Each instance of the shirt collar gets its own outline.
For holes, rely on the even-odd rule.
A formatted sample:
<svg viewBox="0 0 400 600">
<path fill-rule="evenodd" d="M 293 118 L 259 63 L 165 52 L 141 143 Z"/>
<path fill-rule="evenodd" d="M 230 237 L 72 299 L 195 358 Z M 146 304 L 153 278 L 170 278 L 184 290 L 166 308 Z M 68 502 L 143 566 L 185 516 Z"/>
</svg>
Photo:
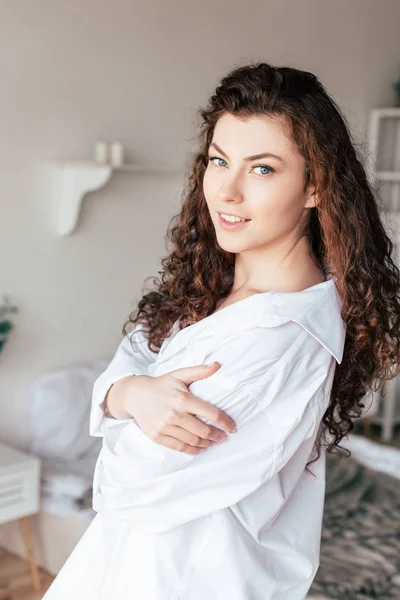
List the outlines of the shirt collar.
<svg viewBox="0 0 400 600">
<path fill-rule="evenodd" d="M 160 349 L 158 363 L 162 362 L 190 344 L 192 352 L 200 358 L 203 345 L 209 343 L 206 338 L 225 337 L 240 330 L 244 330 L 259 326 L 266 327 L 276 327 L 291 320 L 297 322 L 322 344 L 334 357 L 338 363 L 342 361 L 346 331 L 341 314 L 341 302 L 335 283 L 335 279 L 332 277 L 327 280 L 304 290 L 297 292 L 281 292 L 273 291 L 255 294 L 230 305 L 179 331 L 178 319 L 175 323 L 169 337 L 165 339 Z"/>
<path fill-rule="evenodd" d="M 268 322 L 268 314 L 273 314 L 297 322 L 322 344 L 334 357 L 339 364 L 342 362 L 346 332 L 345 324 L 341 314 L 342 303 L 336 285 L 335 277 L 330 277 L 326 281 L 299 292 L 274 292 L 269 299 L 269 305 L 265 315 Z"/>
</svg>

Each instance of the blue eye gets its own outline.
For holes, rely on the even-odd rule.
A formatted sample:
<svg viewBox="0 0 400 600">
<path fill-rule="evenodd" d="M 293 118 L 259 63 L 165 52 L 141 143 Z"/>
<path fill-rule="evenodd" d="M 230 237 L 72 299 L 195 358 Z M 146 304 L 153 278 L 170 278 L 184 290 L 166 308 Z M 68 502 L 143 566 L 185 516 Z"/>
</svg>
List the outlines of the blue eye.
<svg viewBox="0 0 400 600">
<path fill-rule="evenodd" d="M 211 162 L 213 162 L 215 160 L 221 160 L 222 162 L 226 162 L 223 159 L 216 156 L 212 157 L 208 157 L 208 161 Z M 214 165 L 217 166 L 221 166 L 219 165 Z M 215 164 L 214 162 L 213 164 Z"/>
<path fill-rule="evenodd" d="M 270 173 L 270 172 L 274 172 L 274 169 L 266 165 L 255 165 L 254 168 L 269 169 L 268 173 L 262 173 L 260 174 L 266 175 Z"/>
<path fill-rule="evenodd" d="M 269 166 L 260 164 L 259 165 L 255 165 L 254 164 L 253 169 L 257 168 L 266 169 L 269 171 L 267 172 L 261 173 L 261 175 L 267 175 L 271 173 L 275 172 L 275 170 Z M 222 166 L 224 165 L 220 165 L 213 162 L 214 160 L 218 161 L 222 161 L 223 163 L 227 164 L 225 160 L 217 156 L 209 156 L 208 158 L 208 162 L 210 162 L 216 166 Z"/>
</svg>

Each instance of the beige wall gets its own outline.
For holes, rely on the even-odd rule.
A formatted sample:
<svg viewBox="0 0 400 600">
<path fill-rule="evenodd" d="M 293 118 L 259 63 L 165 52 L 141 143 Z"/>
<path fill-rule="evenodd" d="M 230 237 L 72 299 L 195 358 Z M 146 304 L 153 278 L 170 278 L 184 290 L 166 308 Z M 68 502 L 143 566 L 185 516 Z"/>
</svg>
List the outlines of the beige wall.
<svg viewBox="0 0 400 600">
<path fill-rule="evenodd" d="M 111 355 L 120 337 L 120 328 L 133 301 L 138 299 L 145 276 L 156 275 L 164 248 L 164 233 L 169 219 L 178 207 L 181 178 L 118 174 L 104 189 L 87 197 L 77 231 L 69 238 L 55 238 L 51 226 L 52 198 L 44 165 L 51 159 L 90 159 L 94 142 L 99 139 L 121 139 L 132 161 L 178 169 L 183 163 L 197 106 L 205 101 L 224 72 L 249 59 L 296 66 L 316 73 L 345 111 L 359 141 L 363 141 L 370 107 L 393 104 L 389 84 L 398 76 L 400 4 L 398 0 L 325 0 L 195 1 L 73 0 L 12 0 L 0 2 L 1 145 L 0 292 L 9 293 L 21 310 L 14 333 L 0 359 L 0 439 L 23 447 L 27 439 L 26 390 L 42 371 L 83 360 Z"/>
</svg>

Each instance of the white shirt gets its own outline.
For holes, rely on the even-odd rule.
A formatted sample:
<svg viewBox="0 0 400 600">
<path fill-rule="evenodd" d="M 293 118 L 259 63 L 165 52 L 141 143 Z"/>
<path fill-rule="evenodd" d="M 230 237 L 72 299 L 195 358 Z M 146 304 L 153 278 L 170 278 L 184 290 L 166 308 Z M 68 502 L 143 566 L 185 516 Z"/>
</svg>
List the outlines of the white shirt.
<svg viewBox="0 0 400 600">
<path fill-rule="evenodd" d="M 222 600 L 304 600 L 318 568 L 325 485 L 325 453 L 308 467 L 315 475 L 306 472 L 322 417 L 328 405 L 336 363 L 342 360 L 346 331 L 341 315 L 341 303 L 333 278 L 299 292 L 270 292 L 256 294 L 236 302 L 179 331 L 177 321 L 157 354 L 150 351 L 141 326 L 137 326 L 132 348 L 128 335 L 122 340 L 111 363 L 94 384 L 90 429 L 90 434 L 104 438 L 94 474 L 93 508 L 98 512 L 44 598 L 48 600 Z M 164 447 L 146 436 L 134 419 L 120 420 L 106 418 L 99 406 L 112 383 L 129 374 L 158 376 L 182 367 L 212 363 L 217 360 L 223 365 L 211 376 L 188 385 L 190 393 L 221 408 L 233 418 L 239 429 L 225 443 L 214 445 L 201 454 L 191 455 Z"/>
</svg>

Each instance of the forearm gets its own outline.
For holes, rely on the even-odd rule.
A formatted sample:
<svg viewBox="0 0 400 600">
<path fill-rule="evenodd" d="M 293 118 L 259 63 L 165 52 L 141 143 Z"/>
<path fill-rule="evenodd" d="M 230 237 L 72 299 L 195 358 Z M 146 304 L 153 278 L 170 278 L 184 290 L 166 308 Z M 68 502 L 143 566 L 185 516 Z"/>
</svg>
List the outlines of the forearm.
<svg viewBox="0 0 400 600">
<path fill-rule="evenodd" d="M 149 350 L 145 334 L 138 327 L 135 336 L 127 335 L 121 341 L 113 358 L 108 366 L 98 377 L 94 383 L 92 394 L 89 431 L 90 435 L 96 437 L 103 437 L 105 429 L 119 427 L 119 421 L 130 421 L 133 417 L 131 413 L 131 393 L 129 393 L 129 409 L 125 407 L 124 399 L 118 392 L 123 387 L 120 381 L 124 378 L 146 375 L 150 364 L 154 361 L 157 355 Z M 108 404 L 110 414 L 104 411 Z"/>
</svg>

